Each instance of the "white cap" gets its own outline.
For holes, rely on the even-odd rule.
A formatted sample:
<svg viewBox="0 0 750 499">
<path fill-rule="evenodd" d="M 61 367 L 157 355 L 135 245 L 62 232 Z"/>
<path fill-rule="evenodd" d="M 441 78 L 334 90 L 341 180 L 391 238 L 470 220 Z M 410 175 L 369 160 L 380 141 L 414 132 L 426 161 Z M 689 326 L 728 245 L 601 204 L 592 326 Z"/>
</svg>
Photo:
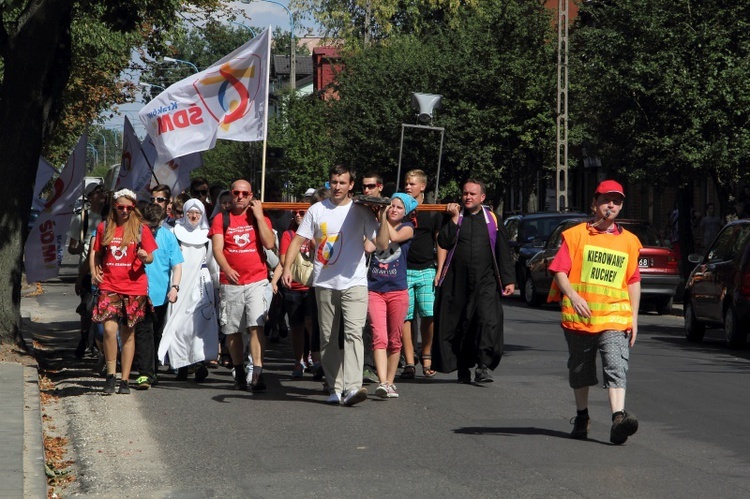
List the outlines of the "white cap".
<svg viewBox="0 0 750 499">
<path fill-rule="evenodd" d="M 315 188 L 310 188 L 305 191 L 304 196 L 307 197 L 311 196 L 315 194 L 316 190 Z"/>
<path fill-rule="evenodd" d="M 103 184 L 99 181 L 95 181 L 87 182 L 84 188 L 84 195 L 88 195 L 92 193 L 96 188 L 101 187 L 103 188 Z"/>
</svg>

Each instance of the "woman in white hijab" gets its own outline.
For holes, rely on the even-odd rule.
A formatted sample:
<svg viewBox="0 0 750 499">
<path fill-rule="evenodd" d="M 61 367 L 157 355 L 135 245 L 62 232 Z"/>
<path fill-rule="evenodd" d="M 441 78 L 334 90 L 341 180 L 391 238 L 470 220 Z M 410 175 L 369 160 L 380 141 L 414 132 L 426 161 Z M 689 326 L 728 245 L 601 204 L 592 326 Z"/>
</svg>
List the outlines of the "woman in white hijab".
<svg viewBox="0 0 750 499">
<path fill-rule="evenodd" d="M 218 325 L 216 314 L 214 286 L 211 277 L 211 273 L 216 265 L 212 252 L 210 238 L 208 237 L 209 227 L 203 203 L 197 199 L 190 199 L 183 205 L 184 217 L 176 221 L 174 233 L 179 242 L 184 258 L 181 286 L 183 290 L 177 302 L 170 304 L 167 320 L 157 354 L 163 363 L 168 353 L 169 365 L 178 370 L 177 380 L 187 380 L 188 366 L 199 363 L 194 374 L 197 382 L 203 381 L 209 373 L 203 362 L 207 360 L 216 359 L 218 355 Z"/>
</svg>

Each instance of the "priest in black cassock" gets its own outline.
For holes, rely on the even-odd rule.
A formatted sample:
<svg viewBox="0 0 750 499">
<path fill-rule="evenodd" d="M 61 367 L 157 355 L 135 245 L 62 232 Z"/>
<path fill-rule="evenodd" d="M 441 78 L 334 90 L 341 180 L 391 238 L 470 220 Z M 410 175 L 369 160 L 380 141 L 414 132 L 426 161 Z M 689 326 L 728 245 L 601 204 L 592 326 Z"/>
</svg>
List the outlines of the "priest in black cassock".
<svg viewBox="0 0 750 499">
<path fill-rule="evenodd" d="M 438 285 L 435 304 L 435 338 L 433 344 L 433 369 L 447 373 L 458 370 L 458 383 L 471 383 L 471 368 L 476 366 L 474 381 L 480 383 L 493 382 L 491 371 L 499 364 L 503 351 L 503 310 L 500 302 L 501 296 L 511 296 L 515 289 L 513 264 L 506 231 L 493 212 L 482 204 L 486 196 L 486 188 L 483 182 L 471 179 L 463 185 L 462 204 L 448 204 L 447 211 L 452 217 L 442 228 L 438 237 Z"/>
</svg>

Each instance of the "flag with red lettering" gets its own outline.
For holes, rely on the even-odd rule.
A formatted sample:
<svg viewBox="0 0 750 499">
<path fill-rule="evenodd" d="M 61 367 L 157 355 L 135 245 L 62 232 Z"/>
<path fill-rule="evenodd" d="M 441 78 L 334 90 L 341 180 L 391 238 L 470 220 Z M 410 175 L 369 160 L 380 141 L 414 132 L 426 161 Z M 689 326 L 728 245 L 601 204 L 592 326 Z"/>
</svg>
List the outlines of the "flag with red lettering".
<svg viewBox="0 0 750 499">
<path fill-rule="evenodd" d="M 26 241 L 24 253 L 27 282 L 40 282 L 57 276 L 61 262 L 67 233 L 74 211 L 75 201 L 83 194 L 83 182 L 86 171 L 86 160 L 87 134 L 84 132 L 59 176 L 54 182 L 54 186 L 47 199 L 35 225 L 30 232 Z"/>
<path fill-rule="evenodd" d="M 251 142 L 265 140 L 266 132 L 271 35 L 270 27 L 242 46 L 204 70 L 172 85 L 143 107 L 139 116 L 157 149 L 159 162 L 164 163 L 174 158 L 213 148 L 217 139 Z"/>
<path fill-rule="evenodd" d="M 150 195 L 149 188 L 152 177 L 153 158 L 148 158 L 142 148 L 141 142 L 138 138 L 132 125 L 126 115 L 123 133 L 123 148 L 120 167 L 114 190 L 126 188 L 132 190 L 137 194 L 139 199 L 149 200 Z"/>
</svg>

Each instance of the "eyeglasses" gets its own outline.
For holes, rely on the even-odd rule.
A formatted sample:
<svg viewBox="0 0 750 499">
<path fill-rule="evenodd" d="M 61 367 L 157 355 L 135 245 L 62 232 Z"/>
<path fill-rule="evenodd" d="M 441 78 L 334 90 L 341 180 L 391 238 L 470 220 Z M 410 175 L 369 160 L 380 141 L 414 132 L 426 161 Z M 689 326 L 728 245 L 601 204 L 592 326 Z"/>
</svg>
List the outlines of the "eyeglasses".
<svg viewBox="0 0 750 499">
<path fill-rule="evenodd" d="M 152 197 L 150 198 L 151 202 L 156 202 L 160 203 L 168 201 L 168 198 L 167 198 L 159 196 L 157 197 Z"/>
<path fill-rule="evenodd" d="M 363 184 L 362 187 L 364 189 L 374 189 L 379 185 L 376 183 L 371 183 L 369 184 Z"/>
<path fill-rule="evenodd" d="M 234 197 L 247 197 L 250 195 L 250 191 L 233 190 L 232 193 Z"/>
<path fill-rule="evenodd" d="M 209 189 L 204 189 L 200 190 L 193 190 L 193 193 L 203 196 L 207 195 L 209 191 L 207 190 Z"/>
<path fill-rule="evenodd" d="M 297 210 L 299 211 L 295 211 L 294 214 L 297 215 L 304 216 L 306 214 L 306 210 Z"/>
<path fill-rule="evenodd" d="M 126 205 L 116 204 L 116 209 L 121 212 L 126 212 L 126 213 L 134 210 L 136 206 L 132 205 Z"/>
</svg>

